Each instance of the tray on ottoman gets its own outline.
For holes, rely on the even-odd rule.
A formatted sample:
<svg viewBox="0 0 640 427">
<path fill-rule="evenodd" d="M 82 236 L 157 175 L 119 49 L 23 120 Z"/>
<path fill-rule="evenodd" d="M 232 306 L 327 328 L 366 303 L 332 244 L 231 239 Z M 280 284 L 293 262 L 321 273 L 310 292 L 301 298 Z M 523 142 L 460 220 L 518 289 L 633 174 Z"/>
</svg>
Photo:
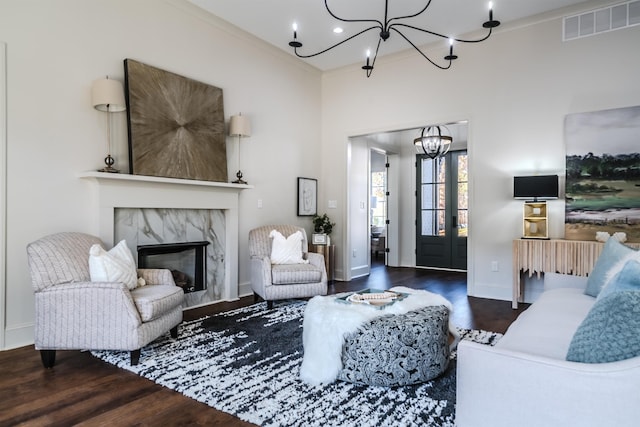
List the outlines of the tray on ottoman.
<svg viewBox="0 0 640 427">
<path fill-rule="evenodd" d="M 367 289 L 336 297 L 336 301 L 348 304 L 360 304 L 369 305 L 377 309 L 382 309 L 406 298 L 409 294 L 395 291 L 374 289 Z"/>
</svg>

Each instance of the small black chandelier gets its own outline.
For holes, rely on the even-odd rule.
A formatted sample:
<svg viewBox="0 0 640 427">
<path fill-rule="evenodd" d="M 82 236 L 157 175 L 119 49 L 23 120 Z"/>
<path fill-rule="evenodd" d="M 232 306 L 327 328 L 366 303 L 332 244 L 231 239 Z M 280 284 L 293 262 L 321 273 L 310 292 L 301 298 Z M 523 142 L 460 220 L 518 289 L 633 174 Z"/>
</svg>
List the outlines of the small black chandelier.
<svg viewBox="0 0 640 427">
<path fill-rule="evenodd" d="M 450 150 L 453 139 L 449 130 L 446 126 L 441 125 L 437 126 L 431 126 L 424 128 L 422 128 L 420 137 L 414 139 L 414 145 L 418 153 L 422 154 L 423 153 L 431 159 L 442 157 Z"/>
<path fill-rule="evenodd" d="M 399 35 L 422 56 L 435 66 L 441 69 L 445 70 L 450 68 L 453 60 L 459 57 L 453 53 L 453 45 L 455 42 L 466 43 L 478 43 L 486 40 L 492 35 L 492 29 L 500 25 L 499 21 L 493 19 L 492 2 L 489 3 L 489 20 L 483 23 L 483 27 L 488 29 L 488 33 L 482 38 L 471 40 L 455 38 L 438 33 L 433 31 L 402 23 L 397 21 L 405 19 L 413 18 L 422 14 L 429 8 L 432 0 L 428 0 L 426 5 L 419 12 L 410 15 L 388 18 L 388 6 L 389 0 L 385 0 L 385 5 L 384 22 L 373 19 L 347 19 L 339 17 L 331 11 L 328 5 L 328 0 L 324 1 L 326 9 L 331 16 L 339 21 L 348 22 L 367 22 L 375 24 L 325 49 L 315 53 L 306 55 L 297 52 L 304 45 L 297 38 L 297 25 L 293 23 L 293 40 L 288 44 L 293 48 L 295 55 L 301 58 L 309 58 L 317 56 L 329 51 L 361 35 L 375 29 L 379 30 L 379 37 L 373 60 L 370 60 L 370 51 L 367 51 L 366 62 L 362 69 L 366 71 L 367 77 L 371 77 L 380 47 L 382 41 L 386 41 L 391 35 L 391 30 Z M 445 39 L 449 39 L 449 54 L 444 56 L 444 60 L 449 62 L 445 65 L 441 65 L 432 60 L 401 32 L 399 28 L 408 29 L 430 34 Z"/>
</svg>

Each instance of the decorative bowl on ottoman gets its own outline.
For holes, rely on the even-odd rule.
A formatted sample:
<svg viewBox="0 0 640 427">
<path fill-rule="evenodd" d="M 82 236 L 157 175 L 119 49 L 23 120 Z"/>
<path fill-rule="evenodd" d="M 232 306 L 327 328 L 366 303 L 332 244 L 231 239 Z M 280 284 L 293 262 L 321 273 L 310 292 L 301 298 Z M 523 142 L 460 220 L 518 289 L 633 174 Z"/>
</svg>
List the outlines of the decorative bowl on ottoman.
<svg viewBox="0 0 640 427">
<path fill-rule="evenodd" d="M 345 337 L 342 358 L 343 367 L 338 376 L 339 379 L 357 384 L 379 386 L 401 386 L 425 382 L 439 376 L 447 369 L 449 362 L 449 310 L 444 306 L 431 306 L 398 315 L 387 315 L 376 318 L 361 326 L 361 328 Z"/>
</svg>

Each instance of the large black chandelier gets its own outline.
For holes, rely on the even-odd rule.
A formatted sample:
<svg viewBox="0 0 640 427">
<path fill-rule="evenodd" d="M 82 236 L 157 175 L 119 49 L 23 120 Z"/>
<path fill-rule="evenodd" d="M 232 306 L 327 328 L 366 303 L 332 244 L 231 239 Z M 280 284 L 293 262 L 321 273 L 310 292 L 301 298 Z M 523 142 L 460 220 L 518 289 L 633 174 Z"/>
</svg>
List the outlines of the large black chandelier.
<svg viewBox="0 0 640 427">
<path fill-rule="evenodd" d="M 366 62 L 362 67 L 366 72 L 367 78 L 372 74 L 381 44 L 381 42 L 386 41 L 391 35 L 392 31 L 398 34 L 422 56 L 435 66 L 441 69 L 445 70 L 450 68 L 453 60 L 459 57 L 453 53 L 453 46 L 455 42 L 464 43 L 478 43 L 486 40 L 492 35 L 492 29 L 500 25 L 499 21 L 493 19 L 492 2 L 489 3 L 489 20 L 481 25 L 488 30 L 487 34 L 483 37 L 471 40 L 452 37 L 429 30 L 400 22 L 400 20 L 412 18 L 419 16 L 427 10 L 433 0 L 428 0 L 426 5 L 417 13 L 409 15 L 390 18 L 388 16 L 388 6 L 389 0 L 385 0 L 384 22 L 373 19 L 347 19 L 339 17 L 332 11 L 328 5 L 328 0 L 324 0 L 327 11 L 332 17 L 340 21 L 354 23 L 352 22 L 373 23 L 375 24 L 325 49 L 315 53 L 309 54 L 300 54 L 297 50 L 304 45 L 297 38 L 297 25 L 293 23 L 293 40 L 288 44 L 293 48 L 295 55 L 301 58 L 309 58 L 317 56 L 329 51 L 355 38 L 372 30 L 379 29 L 379 37 L 373 60 L 370 59 L 370 51 L 367 51 Z M 449 62 L 444 65 L 440 65 L 430 58 L 419 48 L 399 29 L 403 28 L 418 31 L 449 40 L 449 51 L 448 55 L 444 56 L 444 60 Z"/>
</svg>

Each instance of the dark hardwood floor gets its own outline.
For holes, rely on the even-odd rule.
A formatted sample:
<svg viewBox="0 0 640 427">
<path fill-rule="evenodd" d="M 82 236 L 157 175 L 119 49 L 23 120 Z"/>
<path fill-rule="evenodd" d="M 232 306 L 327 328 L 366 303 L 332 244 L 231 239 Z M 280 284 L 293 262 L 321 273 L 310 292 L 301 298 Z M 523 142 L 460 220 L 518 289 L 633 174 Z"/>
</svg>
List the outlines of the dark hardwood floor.
<svg viewBox="0 0 640 427">
<path fill-rule="evenodd" d="M 139 426 L 200 425 L 233 427 L 252 425 L 174 392 L 136 375 L 103 362 L 91 356 L 89 352 L 73 351 L 58 351 L 55 368 L 47 370 L 42 367 L 39 353 L 31 346 L 0 352 L 0 426 L 28 425 L 33 426 L 66 426 L 75 425 L 98 426 Z M 526 306 L 512 311 L 510 302 L 466 297 L 466 273 L 450 272 L 404 268 L 386 268 L 378 263 L 369 276 L 348 282 L 336 282 L 329 287 L 330 294 L 367 288 L 386 289 L 395 286 L 406 286 L 411 288 L 428 290 L 444 296 L 454 304 L 453 323 L 461 327 L 503 332 Z M 206 307 L 185 311 L 185 321 L 253 303 L 253 297 L 243 297 L 239 301 L 221 303 Z M 287 304 L 283 301 L 275 304 Z"/>
</svg>

